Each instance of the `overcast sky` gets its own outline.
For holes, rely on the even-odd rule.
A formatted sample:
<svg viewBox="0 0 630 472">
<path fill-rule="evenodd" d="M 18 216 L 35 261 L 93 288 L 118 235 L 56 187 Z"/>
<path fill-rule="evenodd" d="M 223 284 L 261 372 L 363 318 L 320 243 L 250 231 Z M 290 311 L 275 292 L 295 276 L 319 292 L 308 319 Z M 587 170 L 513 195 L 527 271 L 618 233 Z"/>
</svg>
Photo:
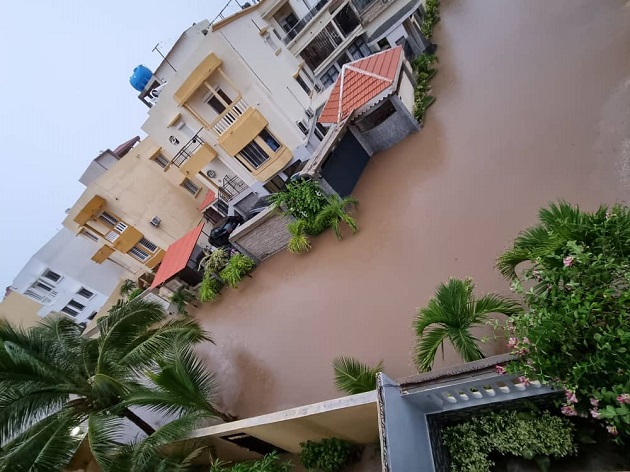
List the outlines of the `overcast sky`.
<svg viewBox="0 0 630 472">
<path fill-rule="evenodd" d="M 0 288 L 6 287 L 31 256 L 61 228 L 65 209 L 72 206 L 84 188 L 77 180 L 90 161 L 102 150 L 114 147 L 134 136 L 142 135 L 140 127 L 146 117 L 147 109 L 138 99 L 128 80 L 135 66 L 142 63 L 154 69 L 162 59 L 152 50 L 159 41 L 170 45 L 191 24 L 203 19 L 212 19 L 228 0 L 138 1 L 110 0 L 103 2 L 60 0 L 56 1 L 25 0 L 18 2 L 4 2 L 0 19 L 0 160 L 2 164 L 0 194 Z"/>
</svg>

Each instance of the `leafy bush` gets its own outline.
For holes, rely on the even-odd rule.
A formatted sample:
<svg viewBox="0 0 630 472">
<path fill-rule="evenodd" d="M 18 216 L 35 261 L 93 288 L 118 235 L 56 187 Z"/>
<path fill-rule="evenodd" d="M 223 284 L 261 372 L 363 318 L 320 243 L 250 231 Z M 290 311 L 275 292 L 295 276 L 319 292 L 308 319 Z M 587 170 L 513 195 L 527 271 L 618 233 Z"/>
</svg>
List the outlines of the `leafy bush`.
<svg viewBox="0 0 630 472">
<path fill-rule="evenodd" d="M 177 289 L 171 296 L 170 300 L 176 307 L 178 313 L 183 315 L 187 315 L 186 304 L 193 300 L 195 296 L 182 286 Z"/>
<path fill-rule="evenodd" d="M 435 97 L 430 95 L 429 81 L 435 74 L 436 70 L 431 66 L 438 61 L 437 56 L 429 54 L 421 54 L 414 62 L 413 67 L 417 77 L 417 83 L 414 92 L 414 109 L 413 111 L 415 119 L 420 123 L 423 119 L 427 108 L 435 101 Z"/>
<path fill-rule="evenodd" d="M 217 273 L 224 269 L 228 262 L 230 257 L 229 253 L 223 248 L 216 248 L 207 256 L 201 261 L 200 265 L 203 270 L 207 272 L 207 271 Z"/>
<path fill-rule="evenodd" d="M 299 444 L 302 448 L 300 455 L 300 461 L 309 471 L 330 472 L 337 472 L 341 471 L 350 463 L 358 458 L 357 447 L 353 444 L 347 441 L 336 438 L 328 438 L 318 442 L 309 441 Z"/>
<path fill-rule="evenodd" d="M 621 204 L 612 208 L 602 207 L 593 213 L 585 212 L 565 202 L 561 202 L 539 212 L 539 224 L 521 233 L 515 241 L 514 247 L 500 256 L 498 266 L 502 273 L 513 280 L 512 289 L 523 298 L 528 310 L 508 320 L 509 346 L 518 358 L 507 367 L 509 371 L 565 389 L 567 396 L 562 412 L 569 416 L 588 416 L 601 421 L 611 435 L 630 435 L 630 256 L 630 210 Z M 517 268 L 522 261 L 528 263 L 526 267 L 517 276 Z"/>
<path fill-rule="evenodd" d="M 209 472 L 288 472 L 292 469 L 292 465 L 290 461 L 282 461 L 276 451 L 273 452 L 266 455 L 261 460 L 238 463 L 231 466 L 219 460 L 215 461 L 212 465 Z"/>
<path fill-rule="evenodd" d="M 325 207 L 327 203 L 325 194 L 321 189 L 318 182 L 313 180 L 302 180 L 288 183 L 284 191 L 273 194 L 269 197 L 273 205 L 278 209 L 282 209 L 287 213 L 297 219 L 305 220 L 305 232 L 310 235 L 317 235 L 327 228 L 317 224 L 315 220 L 320 211 Z"/>
<path fill-rule="evenodd" d="M 216 300 L 218 298 L 220 291 L 224 285 L 222 281 L 214 277 L 211 272 L 207 271 L 204 275 L 201 285 L 199 289 L 199 297 L 198 297 L 201 302 L 207 302 Z"/>
<path fill-rule="evenodd" d="M 127 298 L 129 302 L 130 301 L 134 299 L 145 291 L 141 288 L 135 288 L 134 290 L 129 293 Z"/>
<path fill-rule="evenodd" d="M 371 391 L 376 389 L 376 375 L 383 370 L 384 365 L 382 361 L 374 368 L 361 363 L 359 360 L 351 357 L 336 357 L 333 362 L 333 367 L 335 375 L 335 385 L 337 389 L 351 395 Z"/>
<path fill-rule="evenodd" d="M 352 196 L 347 196 L 343 198 L 335 194 L 329 196 L 326 200 L 326 205 L 320 211 L 316 217 L 315 222 L 318 227 L 332 228 L 337 239 L 342 239 L 340 228 L 340 223 L 343 222 L 351 228 L 353 235 L 359 231 L 355 218 L 350 215 L 349 210 L 358 207 L 358 200 Z"/>
<path fill-rule="evenodd" d="M 225 268 L 220 272 L 220 276 L 223 281 L 232 288 L 236 288 L 243 277 L 251 272 L 256 266 L 255 262 L 250 258 L 242 254 L 234 254 L 229 260 Z"/>
<path fill-rule="evenodd" d="M 438 22 L 440 18 L 439 13 L 439 0 L 426 0 L 424 7 L 425 11 L 420 28 L 421 31 L 426 38 L 429 39 L 432 37 L 433 30 L 433 26 Z"/>
<path fill-rule="evenodd" d="M 546 412 L 540 414 L 529 412 L 502 411 L 502 412 L 475 417 L 461 424 L 445 428 L 444 435 L 444 443 L 449 452 L 451 460 L 451 470 L 455 472 L 487 472 L 494 463 L 488 457 L 491 452 L 497 452 L 504 455 L 509 454 L 529 459 L 537 459 L 538 464 L 544 466 L 550 457 L 559 458 L 576 454 L 573 427 L 567 420 L 553 416 Z"/>
<path fill-rule="evenodd" d="M 287 229 L 291 235 L 287 248 L 289 252 L 296 253 L 301 253 L 306 252 L 311 249 L 311 246 L 308 238 L 306 235 L 306 221 L 301 219 L 293 221 L 287 225 Z"/>
</svg>

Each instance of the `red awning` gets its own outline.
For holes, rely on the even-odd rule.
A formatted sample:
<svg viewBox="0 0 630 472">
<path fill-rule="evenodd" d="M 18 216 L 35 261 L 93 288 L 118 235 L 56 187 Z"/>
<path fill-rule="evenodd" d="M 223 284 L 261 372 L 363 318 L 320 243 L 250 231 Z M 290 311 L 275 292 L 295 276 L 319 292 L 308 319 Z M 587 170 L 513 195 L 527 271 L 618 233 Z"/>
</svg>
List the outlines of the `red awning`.
<svg viewBox="0 0 630 472">
<path fill-rule="evenodd" d="M 151 288 L 156 288 L 167 280 L 172 277 L 185 268 L 198 240 L 204 225 L 200 224 L 181 238 L 177 240 L 169 246 L 151 286 Z"/>
<path fill-rule="evenodd" d="M 215 194 L 212 190 L 208 190 L 208 191 L 202 203 L 199 205 L 198 210 L 202 212 L 203 212 L 213 203 L 216 198 Z"/>
</svg>

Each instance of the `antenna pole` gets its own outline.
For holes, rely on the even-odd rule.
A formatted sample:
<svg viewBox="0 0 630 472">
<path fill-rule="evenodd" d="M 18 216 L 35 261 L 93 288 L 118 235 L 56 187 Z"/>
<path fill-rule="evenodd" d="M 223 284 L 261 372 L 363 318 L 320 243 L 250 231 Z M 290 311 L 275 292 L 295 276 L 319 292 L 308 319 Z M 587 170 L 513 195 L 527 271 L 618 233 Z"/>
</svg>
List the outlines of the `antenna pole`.
<svg viewBox="0 0 630 472">
<path fill-rule="evenodd" d="M 173 66 L 166 58 L 162 53 L 159 48 L 159 43 L 153 48 L 152 52 L 157 51 L 158 53 L 169 66 L 177 73 L 177 71 Z"/>
</svg>

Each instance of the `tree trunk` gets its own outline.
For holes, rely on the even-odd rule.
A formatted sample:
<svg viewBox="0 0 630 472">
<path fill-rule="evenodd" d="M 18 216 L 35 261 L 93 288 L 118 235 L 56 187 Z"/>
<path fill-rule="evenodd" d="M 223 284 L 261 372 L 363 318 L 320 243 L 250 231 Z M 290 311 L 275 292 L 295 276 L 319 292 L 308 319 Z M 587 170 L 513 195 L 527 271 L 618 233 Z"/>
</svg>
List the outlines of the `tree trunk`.
<svg viewBox="0 0 630 472">
<path fill-rule="evenodd" d="M 128 419 L 133 423 L 146 434 L 149 436 L 155 432 L 155 429 L 127 407 L 123 412 L 124 417 Z"/>
</svg>

